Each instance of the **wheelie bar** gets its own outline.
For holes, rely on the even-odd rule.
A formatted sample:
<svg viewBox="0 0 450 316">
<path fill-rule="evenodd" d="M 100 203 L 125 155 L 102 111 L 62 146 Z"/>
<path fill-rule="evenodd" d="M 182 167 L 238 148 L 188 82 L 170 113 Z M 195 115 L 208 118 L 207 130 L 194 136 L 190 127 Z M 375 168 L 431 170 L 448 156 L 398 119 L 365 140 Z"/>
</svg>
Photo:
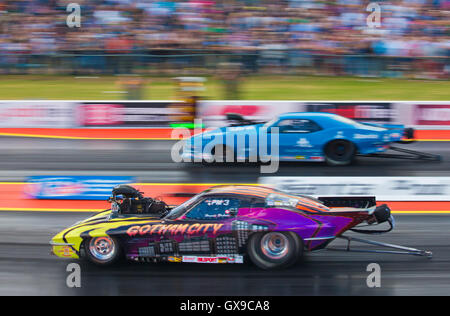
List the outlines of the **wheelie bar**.
<svg viewBox="0 0 450 316">
<path fill-rule="evenodd" d="M 364 156 L 369 157 L 386 158 L 403 159 L 424 161 L 441 161 L 441 156 L 436 154 L 426 153 L 407 149 L 391 146 L 388 148 L 393 151 L 399 152 L 404 154 L 379 153 L 376 153 Z"/>
<path fill-rule="evenodd" d="M 431 259 L 433 255 L 431 251 L 420 250 L 418 249 L 392 244 L 380 242 L 358 238 L 356 237 L 341 236 L 336 238 L 343 239 L 347 241 L 347 245 L 346 249 L 328 248 L 328 250 L 338 251 L 355 252 L 378 253 L 397 254 L 412 255 L 419 256 L 423 256 Z M 373 249 L 375 250 L 365 249 L 351 249 L 351 242 L 353 241 L 373 245 L 387 248 L 396 249 L 398 251 L 392 250 L 379 250 Z"/>
</svg>

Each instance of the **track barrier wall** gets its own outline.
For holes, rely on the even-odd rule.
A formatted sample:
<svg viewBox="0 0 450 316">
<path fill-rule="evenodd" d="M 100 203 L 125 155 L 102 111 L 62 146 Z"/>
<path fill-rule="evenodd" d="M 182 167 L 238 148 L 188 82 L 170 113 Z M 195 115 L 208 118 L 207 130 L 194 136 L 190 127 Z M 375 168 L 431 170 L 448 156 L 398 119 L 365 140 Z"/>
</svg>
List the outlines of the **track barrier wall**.
<svg viewBox="0 0 450 316">
<path fill-rule="evenodd" d="M 171 140 L 172 124 L 181 113 L 174 104 L 180 105 L 179 101 L 163 101 L 0 101 L 0 136 L 37 137 L 71 139 Z M 312 111 L 336 113 L 359 121 L 388 124 L 402 124 L 416 128 L 416 139 L 422 141 L 450 141 L 450 102 L 379 102 L 365 101 L 353 102 L 319 101 L 310 102 L 296 101 L 199 101 L 197 105 L 197 117 L 201 118 L 207 128 L 227 125 L 225 113 L 240 113 L 247 119 L 266 121 L 281 113 L 290 112 Z M 450 179 L 442 177 L 426 178 L 405 177 L 355 178 L 276 178 L 261 178 L 261 184 L 272 184 L 282 189 L 298 194 L 321 195 L 367 195 L 376 195 L 378 200 L 395 206 L 392 210 L 399 212 L 450 212 Z M 79 198 L 67 201 L 31 199 L 26 193 L 27 183 L 2 183 L 1 187 L 0 210 L 45 211 L 97 211 L 109 207 L 106 201 L 84 201 Z M 182 203 L 190 195 L 198 193 L 215 184 L 165 184 L 136 184 L 145 194 L 154 197 L 160 197 L 172 204 Z"/>
<path fill-rule="evenodd" d="M 313 196 L 376 196 L 378 204 L 388 203 L 394 213 L 427 214 L 450 214 L 450 177 L 316 177 L 302 178 L 296 177 L 261 177 L 258 183 L 251 183 L 246 185 L 267 185 L 287 191 L 294 194 L 307 194 Z M 98 212 L 109 208 L 109 203 L 105 200 L 68 200 L 34 199 L 27 194 L 28 183 L 22 182 L 14 183 L 0 183 L 0 211 L 90 212 Z M 225 183 L 134 183 L 133 185 L 147 196 L 161 199 L 172 205 L 180 204 L 192 196 L 216 185 L 221 185 Z"/>
<path fill-rule="evenodd" d="M 167 100 L 165 101 L 0 101 L 0 136 L 7 136 L 74 139 L 171 140 L 172 124 L 179 123 L 184 117 L 183 102 Z M 358 121 L 387 124 L 401 124 L 415 127 L 417 131 L 416 138 L 420 140 L 450 140 L 450 102 L 378 102 L 366 101 L 354 102 L 320 101 L 309 102 L 299 101 L 199 101 L 196 106 L 197 117 L 202 120 L 206 129 L 227 125 L 226 113 L 238 113 L 251 120 L 268 121 L 280 113 L 310 111 L 335 113 Z"/>
</svg>

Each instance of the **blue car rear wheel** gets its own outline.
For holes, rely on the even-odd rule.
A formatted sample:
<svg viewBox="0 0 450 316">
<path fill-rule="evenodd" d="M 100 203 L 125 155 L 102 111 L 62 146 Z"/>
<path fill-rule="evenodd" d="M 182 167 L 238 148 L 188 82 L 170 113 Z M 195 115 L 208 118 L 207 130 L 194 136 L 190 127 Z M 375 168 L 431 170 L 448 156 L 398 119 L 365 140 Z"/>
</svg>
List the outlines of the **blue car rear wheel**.
<svg viewBox="0 0 450 316">
<path fill-rule="evenodd" d="M 354 144 L 346 140 L 334 140 L 327 144 L 325 148 L 325 157 L 327 164 L 332 165 L 348 165 L 352 163 L 355 157 L 356 153 L 356 148 Z"/>
</svg>

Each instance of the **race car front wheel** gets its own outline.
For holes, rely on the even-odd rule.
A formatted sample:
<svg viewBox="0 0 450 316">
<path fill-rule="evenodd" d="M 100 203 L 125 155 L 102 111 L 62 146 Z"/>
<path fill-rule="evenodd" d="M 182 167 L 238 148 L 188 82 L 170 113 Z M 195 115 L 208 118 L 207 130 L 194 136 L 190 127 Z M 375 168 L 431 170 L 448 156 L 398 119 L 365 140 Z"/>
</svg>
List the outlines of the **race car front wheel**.
<svg viewBox="0 0 450 316">
<path fill-rule="evenodd" d="M 356 148 L 354 144 L 348 141 L 344 140 L 335 140 L 326 145 L 325 150 L 325 159 L 328 165 L 349 165 L 354 160 L 356 152 Z"/>
<path fill-rule="evenodd" d="M 296 263 L 303 253 L 303 245 L 302 241 L 295 233 L 289 232 L 269 232 L 267 233 L 254 233 L 249 239 L 247 247 L 248 256 L 254 264 L 260 268 L 265 269 L 285 268 Z"/>
<path fill-rule="evenodd" d="M 105 266 L 110 265 L 117 262 L 120 258 L 121 251 L 119 242 L 115 238 L 107 236 L 100 237 L 96 237 L 86 240 L 84 244 L 85 248 L 86 256 L 92 263 L 99 265 Z"/>
</svg>

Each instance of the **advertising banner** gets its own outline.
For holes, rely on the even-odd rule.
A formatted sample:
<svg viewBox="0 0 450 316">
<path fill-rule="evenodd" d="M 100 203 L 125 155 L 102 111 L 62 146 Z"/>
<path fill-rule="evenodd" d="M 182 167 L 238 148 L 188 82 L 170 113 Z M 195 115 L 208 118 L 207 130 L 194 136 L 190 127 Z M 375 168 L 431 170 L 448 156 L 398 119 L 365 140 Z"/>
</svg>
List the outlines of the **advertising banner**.
<svg viewBox="0 0 450 316">
<path fill-rule="evenodd" d="M 200 101 L 197 110 L 197 117 L 201 118 L 206 127 L 222 127 L 227 125 L 226 114 L 229 113 L 241 114 L 245 119 L 255 121 L 268 121 L 280 114 L 290 112 L 296 112 L 301 111 L 300 104 L 294 101 Z"/>
<path fill-rule="evenodd" d="M 416 104 L 413 114 L 414 120 L 414 125 L 430 125 L 437 126 L 435 125 L 446 126 L 450 126 L 450 102 L 446 104 Z"/>
<path fill-rule="evenodd" d="M 285 191 L 295 195 L 307 195 L 315 197 L 324 196 L 376 196 L 377 200 L 382 201 L 450 201 L 450 177 L 260 177 L 259 183 Z"/>
<path fill-rule="evenodd" d="M 107 200 L 111 193 L 113 187 L 119 184 L 127 184 L 135 182 L 134 177 L 110 176 L 33 176 L 28 178 L 27 184 L 25 188 L 25 194 L 31 198 L 40 199 L 67 200 Z"/>
<path fill-rule="evenodd" d="M 180 108 L 174 106 L 175 103 L 170 101 L 144 102 L 119 102 L 84 102 L 78 105 L 76 109 L 76 125 L 90 127 L 166 127 L 178 117 L 184 114 Z"/>
<path fill-rule="evenodd" d="M 5 128 L 65 128 L 72 127 L 73 121 L 73 108 L 75 103 L 71 102 L 31 101 L 4 101 L 0 103 L 0 127 Z"/>
<path fill-rule="evenodd" d="M 169 101 L 20 101 L 0 101 L 0 128 L 75 128 L 79 127 L 100 128 L 104 127 L 117 128 L 137 128 L 156 127 L 165 128 L 171 126 L 175 123 L 184 122 L 189 109 L 183 102 Z M 246 120 L 261 122 L 266 122 L 281 114 L 291 112 L 322 112 L 333 113 L 362 122 L 402 124 L 420 129 L 450 129 L 450 102 L 387 102 L 355 101 L 351 102 L 327 101 L 306 102 L 302 101 L 210 101 L 205 100 L 197 102 L 197 117 L 202 119 L 206 128 L 228 126 L 226 114 L 231 113 L 241 114 Z"/>
<path fill-rule="evenodd" d="M 305 111 L 310 112 L 321 112 L 332 113 L 340 115 L 357 121 L 387 123 L 396 122 L 398 116 L 396 110 L 391 103 L 385 103 L 379 102 L 375 103 L 363 102 L 351 102 L 347 103 L 305 103 L 306 108 Z"/>
</svg>

